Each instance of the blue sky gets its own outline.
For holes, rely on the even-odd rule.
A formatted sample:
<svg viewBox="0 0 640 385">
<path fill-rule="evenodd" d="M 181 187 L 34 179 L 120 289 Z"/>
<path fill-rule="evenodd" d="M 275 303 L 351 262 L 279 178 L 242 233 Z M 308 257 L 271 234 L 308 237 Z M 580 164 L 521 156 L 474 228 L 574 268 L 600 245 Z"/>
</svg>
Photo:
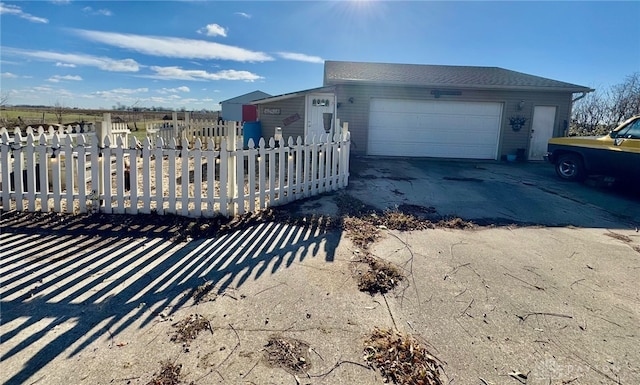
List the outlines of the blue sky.
<svg viewBox="0 0 640 385">
<path fill-rule="evenodd" d="M 484 66 L 495 66 L 599 89 L 623 82 L 625 77 L 640 70 L 640 2 L 548 2 L 513 2 L 351 1 L 59 1 L 6 1 L 0 3 L 1 44 L 0 53 L 1 94 L 9 104 L 54 105 L 83 108 L 110 108 L 117 105 L 159 106 L 192 110 L 219 109 L 219 102 L 256 90 L 275 95 L 322 86 L 323 60 L 365 61 L 369 62 Z"/>
</svg>

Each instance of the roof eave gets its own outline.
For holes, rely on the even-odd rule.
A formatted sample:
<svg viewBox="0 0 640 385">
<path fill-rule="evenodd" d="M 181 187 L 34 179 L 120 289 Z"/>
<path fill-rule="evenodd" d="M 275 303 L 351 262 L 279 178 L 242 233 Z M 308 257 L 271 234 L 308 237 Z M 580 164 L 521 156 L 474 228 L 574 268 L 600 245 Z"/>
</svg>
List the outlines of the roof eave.
<svg viewBox="0 0 640 385">
<path fill-rule="evenodd" d="M 294 92 L 265 98 L 252 101 L 248 104 L 255 105 L 269 103 L 285 100 L 305 95 L 309 93 L 316 92 L 321 92 L 334 91 L 335 87 L 333 86 L 325 86 L 321 87 L 304 90 Z"/>
<path fill-rule="evenodd" d="M 537 91 L 560 92 L 569 92 L 573 93 L 582 92 L 593 92 L 596 90 L 586 87 L 577 86 L 573 87 L 557 87 L 521 86 L 497 85 L 449 84 L 411 84 L 399 82 L 386 82 L 374 81 L 352 80 L 342 80 L 338 82 L 332 82 L 329 84 L 333 86 L 340 85 L 354 85 L 377 86 L 393 86 L 404 87 L 427 88 L 463 89 L 484 90 L 497 90 L 520 91 Z"/>
</svg>

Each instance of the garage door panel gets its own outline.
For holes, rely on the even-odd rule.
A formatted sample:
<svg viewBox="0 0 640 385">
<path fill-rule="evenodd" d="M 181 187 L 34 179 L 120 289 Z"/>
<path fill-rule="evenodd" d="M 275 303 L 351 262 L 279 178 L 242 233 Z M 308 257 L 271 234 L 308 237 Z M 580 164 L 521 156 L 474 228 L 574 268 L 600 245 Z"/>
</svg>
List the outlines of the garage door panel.
<svg viewBox="0 0 640 385">
<path fill-rule="evenodd" d="M 469 134 L 468 130 L 454 129 L 447 130 L 443 129 L 433 133 L 429 140 L 431 144 L 436 145 L 444 143 L 452 145 L 455 144 L 464 145 L 469 139 Z M 382 129 L 378 130 L 373 130 L 369 133 L 370 141 L 392 142 L 401 141 L 398 134 L 398 129 Z M 494 131 L 473 131 L 474 143 L 470 145 L 479 145 L 485 142 L 492 142 L 495 136 Z M 407 129 L 404 130 L 402 137 L 407 138 L 413 138 L 405 141 L 418 142 L 422 142 L 414 138 L 418 138 L 423 134 L 424 130 L 417 128 Z M 489 147 L 493 147 L 493 144 L 488 144 Z"/>
<path fill-rule="evenodd" d="M 488 159 L 495 159 L 497 154 L 498 137 L 503 106 L 499 103 L 477 102 L 461 102 L 388 99 L 372 99 L 370 110 L 368 153 L 372 155 L 444 157 Z"/>
<path fill-rule="evenodd" d="M 429 152 L 429 156 L 424 154 L 424 147 L 414 142 L 395 142 L 393 143 L 385 142 L 385 144 L 394 155 L 389 153 L 381 154 L 371 154 L 371 155 L 394 156 L 421 157 L 430 156 L 428 157 L 452 158 L 450 150 L 445 147 L 435 147 Z M 456 156 L 456 158 L 481 159 L 485 159 L 484 157 L 487 152 L 492 151 L 492 146 L 487 146 L 483 147 L 481 146 L 469 145 L 467 146 L 459 146 L 458 149 L 466 156 Z M 443 143 L 443 146 L 448 145 Z"/>
</svg>

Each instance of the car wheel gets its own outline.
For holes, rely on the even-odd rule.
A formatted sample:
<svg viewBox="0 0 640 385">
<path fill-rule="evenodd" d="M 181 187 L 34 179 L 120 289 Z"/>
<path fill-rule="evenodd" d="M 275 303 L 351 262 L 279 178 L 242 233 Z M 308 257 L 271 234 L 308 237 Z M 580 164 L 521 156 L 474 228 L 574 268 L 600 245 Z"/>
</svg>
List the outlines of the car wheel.
<svg viewBox="0 0 640 385">
<path fill-rule="evenodd" d="M 581 157 L 575 154 L 564 154 L 559 157 L 556 163 L 555 167 L 557 175 L 562 179 L 568 181 L 581 181 L 585 179 L 586 175 L 584 165 Z"/>
</svg>

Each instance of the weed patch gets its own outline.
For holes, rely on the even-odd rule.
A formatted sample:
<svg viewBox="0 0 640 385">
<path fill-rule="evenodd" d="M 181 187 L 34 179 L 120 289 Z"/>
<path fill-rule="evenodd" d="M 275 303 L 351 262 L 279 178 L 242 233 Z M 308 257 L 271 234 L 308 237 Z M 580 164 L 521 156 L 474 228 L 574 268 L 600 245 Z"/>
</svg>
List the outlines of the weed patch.
<svg viewBox="0 0 640 385">
<path fill-rule="evenodd" d="M 193 341 L 202 330 L 209 330 L 213 335 L 213 330 L 209 321 L 204 316 L 197 314 L 193 314 L 188 316 L 184 319 L 172 325 L 176 330 L 175 332 L 171 337 L 171 341 L 178 343 L 182 343 L 187 352 L 192 339 Z"/>
<path fill-rule="evenodd" d="M 309 346 L 306 342 L 292 338 L 288 338 L 279 336 L 271 336 L 264 348 L 264 356 L 265 360 L 269 366 L 282 368 L 289 373 L 294 375 L 306 373 L 311 367 L 309 360 Z"/>
<path fill-rule="evenodd" d="M 182 368 L 182 365 L 177 365 L 169 362 L 161 363 L 161 367 L 160 372 L 155 375 L 146 385 L 176 385 L 185 384 L 182 379 L 183 376 L 181 372 Z M 187 385 L 195 385 L 195 382 L 191 382 Z"/>
<path fill-rule="evenodd" d="M 436 358 L 429 353 L 423 345 L 413 337 L 393 330 L 375 328 L 370 337 L 365 340 L 364 357 L 369 365 L 379 370 L 385 382 L 403 385 L 412 385 L 416 384 L 427 385 L 442 385 L 443 383 L 440 377 L 442 370 L 442 365 Z"/>
<path fill-rule="evenodd" d="M 208 281 L 194 289 L 191 296 L 196 304 L 204 302 L 213 301 L 217 298 L 217 293 L 213 292 L 214 286 L 211 281 Z"/>
<path fill-rule="evenodd" d="M 380 235 L 380 229 L 374 225 L 374 221 L 369 218 L 345 217 L 343 220 L 343 228 L 346 232 L 346 236 L 350 239 L 355 246 L 366 250 L 371 244 L 375 242 Z"/>
<path fill-rule="evenodd" d="M 400 268 L 388 262 L 372 256 L 371 255 L 367 255 L 359 261 L 367 265 L 367 270 L 363 272 L 361 271 L 358 272 L 358 287 L 360 291 L 366 292 L 372 295 L 379 293 L 380 294 L 384 294 L 392 290 L 405 278 Z"/>
</svg>

